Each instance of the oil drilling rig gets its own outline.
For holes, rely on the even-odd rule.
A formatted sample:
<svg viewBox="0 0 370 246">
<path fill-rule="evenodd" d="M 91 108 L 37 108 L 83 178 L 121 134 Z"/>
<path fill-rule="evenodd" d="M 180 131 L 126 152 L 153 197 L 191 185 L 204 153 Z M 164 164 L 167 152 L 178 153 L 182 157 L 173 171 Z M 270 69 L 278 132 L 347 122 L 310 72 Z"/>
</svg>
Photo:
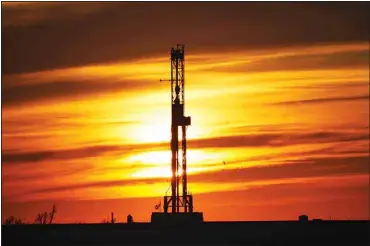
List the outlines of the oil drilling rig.
<svg viewBox="0 0 370 246">
<path fill-rule="evenodd" d="M 172 47 L 170 57 L 171 71 L 171 75 L 170 79 L 160 81 L 169 81 L 171 84 L 171 140 L 170 144 L 171 148 L 171 196 L 164 195 L 163 200 L 163 208 L 164 212 L 152 212 L 151 223 L 194 223 L 203 221 L 203 213 L 193 211 L 193 196 L 189 193 L 187 183 L 187 146 L 186 133 L 187 127 L 191 125 L 191 117 L 184 116 L 185 104 L 185 60 L 184 45 L 179 44 L 175 47 Z M 181 144 L 180 146 L 179 131 L 181 131 Z"/>
</svg>

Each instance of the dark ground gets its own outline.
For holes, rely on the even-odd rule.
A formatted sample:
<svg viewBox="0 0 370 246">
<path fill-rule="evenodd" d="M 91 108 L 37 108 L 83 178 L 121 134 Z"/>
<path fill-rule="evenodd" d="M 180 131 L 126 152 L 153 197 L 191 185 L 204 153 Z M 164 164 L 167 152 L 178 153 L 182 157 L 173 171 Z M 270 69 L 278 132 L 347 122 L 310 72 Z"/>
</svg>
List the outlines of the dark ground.
<svg viewBox="0 0 370 246">
<path fill-rule="evenodd" d="M 198 245 L 293 245 L 344 245 L 355 246 L 359 245 L 369 246 L 370 221 L 321 221 L 316 222 L 310 221 L 305 224 L 297 221 L 279 222 L 206 222 L 200 225 L 181 228 L 170 227 L 164 228 L 155 227 L 149 223 L 121 224 L 65 224 L 43 225 L 2 225 L 2 245 L 92 245 Z"/>
</svg>

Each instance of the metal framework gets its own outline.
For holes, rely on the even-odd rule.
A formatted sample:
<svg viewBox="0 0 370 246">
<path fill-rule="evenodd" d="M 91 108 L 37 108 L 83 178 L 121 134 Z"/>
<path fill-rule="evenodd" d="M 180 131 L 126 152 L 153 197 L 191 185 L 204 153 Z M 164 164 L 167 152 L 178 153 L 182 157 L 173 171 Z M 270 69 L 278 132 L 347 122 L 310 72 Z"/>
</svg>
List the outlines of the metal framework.
<svg viewBox="0 0 370 246">
<path fill-rule="evenodd" d="M 184 45 L 179 44 L 171 49 L 171 56 L 170 60 L 171 66 L 171 80 L 166 80 L 171 82 L 171 128 L 171 169 L 172 173 L 171 182 L 171 196 L 164 196 L 164 201 L 163 205 L 164 213 L 193 213 L 193 199 L 192 195 L 188 193 L 187 186 L 187 164 L 186 151 L 187 147 L 186 132 L 187 128 L 191 123 L 191 117 L 184 117 L 185 101 L 185 92 L 184 88 L 185 82 L 185 60 Z M 182 157 L 179 156 L 179 128 L 181 128 L 182 137 L 181 146 Z M 182 188 L 182 192 L 180 195 L 180 184 Z M 171 211 L 167 210 L 171 207 Z"/>
</svg>

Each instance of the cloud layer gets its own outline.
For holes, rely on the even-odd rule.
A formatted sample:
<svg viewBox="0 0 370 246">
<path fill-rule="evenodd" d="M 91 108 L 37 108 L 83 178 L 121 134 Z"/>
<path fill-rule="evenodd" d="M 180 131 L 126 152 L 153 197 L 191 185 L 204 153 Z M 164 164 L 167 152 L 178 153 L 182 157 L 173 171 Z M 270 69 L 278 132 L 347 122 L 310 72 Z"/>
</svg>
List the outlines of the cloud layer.
<svg viewBox="0 0 370 246">
<path fill-rule="evenodd" d="M 42 4 L 38 3 L 20 6 L 4 6 L 4 20 L 6 24 L 2 29 L 3 34 L 4 54 L 3 74 L 36 71 L 48 69 L 81 65 L 158 55 L 179 40 L 190 47 L 190 52 L 240 48 L 288 46 L 301 44 L 364 41 L 368 41 L 368 18 L 367 5 L 363 3 L 326 3 L 322 4 L 312 3 L 192 3 L 110 3 L 106 4 L 92 3 L 84 3 Z M 173 21 L 174 16 L 182 16 Z"/>
</svg>

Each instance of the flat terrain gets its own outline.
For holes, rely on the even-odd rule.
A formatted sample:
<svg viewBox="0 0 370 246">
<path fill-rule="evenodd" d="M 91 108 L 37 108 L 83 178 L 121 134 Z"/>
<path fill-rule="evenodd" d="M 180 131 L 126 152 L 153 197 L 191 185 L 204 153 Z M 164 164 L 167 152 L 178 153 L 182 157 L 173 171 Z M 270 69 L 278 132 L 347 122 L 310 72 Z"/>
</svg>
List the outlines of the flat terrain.
<svg viewBox="0 0 370 246">
<path fill-rule="evenodd" d="M 310 245 L 347 245 L 351 246 L 362 245 L 370 246 L 369 235 L 369 221 L 324 221 L 301 223 L 297 221 L 272 221 L 268 222 L 206 222 L 200 225 L 187 227 L 156 227 L 148 223 L 120 224 L 65 224 L 43 225 L 2 225 L 2 245 L 101 245 L 214 245 Z"/>
</svg>

